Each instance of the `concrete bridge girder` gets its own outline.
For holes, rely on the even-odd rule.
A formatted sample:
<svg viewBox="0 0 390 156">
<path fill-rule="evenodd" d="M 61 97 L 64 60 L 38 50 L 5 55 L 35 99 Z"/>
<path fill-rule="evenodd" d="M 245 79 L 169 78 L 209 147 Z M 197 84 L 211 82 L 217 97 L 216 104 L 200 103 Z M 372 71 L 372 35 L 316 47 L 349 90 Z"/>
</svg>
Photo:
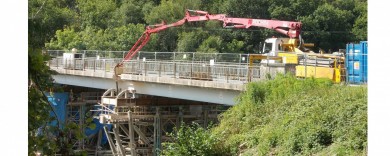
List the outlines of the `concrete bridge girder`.
<svg viewBox="0 0 390 156">
<path fill-rule="evenodd" d="M 125 90 L 132 86 L 136 90 L 137 94 L 142 94 L 158 96 L 189 100 L 205 102 L 227 105 L 234 105 L 235 103 L 234 99 L 241 91 L 237 90 L 233 90 L 213 88 L 202 87 L 183 85 L 179 85 L 164 83 L 155 83 L 142 81 L 124 80 L 118 80 L 118 88 L 121 90 Z M 55 78 L 55 83 L 69 85 L 81 86 L 86 87 L 102 89 L 108 89 L 115 88 L 115 80 L 111 78 L 103 77 L 95 77 L 74 75 L 62 74 L 57 75 L 53 75 L 54 80 Z M 191 81 L 197 81 L 196 79 Z"/>
</svg>

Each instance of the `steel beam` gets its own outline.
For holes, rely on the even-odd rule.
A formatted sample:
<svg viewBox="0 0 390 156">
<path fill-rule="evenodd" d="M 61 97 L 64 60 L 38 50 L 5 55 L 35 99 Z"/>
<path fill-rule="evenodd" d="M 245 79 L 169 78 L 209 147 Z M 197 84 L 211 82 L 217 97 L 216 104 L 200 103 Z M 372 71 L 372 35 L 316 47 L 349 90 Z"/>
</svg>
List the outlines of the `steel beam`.
<svg viewBox="0 0 390 156">
<path fill-rule="evenodd" d="M 108 140 L 109 144 L 110 147 L 113 155 L 116 156 L 117 154 L 117 152 L 114 144 L 112 139 L 106 126 L 103 126 L 104 131 Z"/>
<path fill-rule="evenodd" d="M 95 152 L 95 156 L 99 155 L 98 154 L 99 149 L 101 145 L 102 131 L 103 130 L 99 130 L 98 135 L 96 148 Z"/>
<path fill-rule="evenodd" d="M 115 139 L 116 137 L 116 143 L 118 148 L 120 152 L 120 155 L 125 156 L 126 156 L 124 148 L 123 148 L 119 134 L 119 129 L 117 128 L 119 128 L 118 124 L 114 124 L 114 128 L 113 128 Z"/>
<path fill-rule="evenodd" d="M 161 127 L 160 116 L 159 107 L 156 107 L 156 114 L 154 120 L 154 147 L 153 154 L 154 156 L 158 156 L 160 152 L 161 148 Z"/>
<path fill-rule="evenodd" d="M 128 111 L 128 116 L 129 122 L 128 120 L 129 128 L 129 137 L 130 141 L 129 146 L 131 151 L 131 155 L 134 156 L 136 155 L 135 148 L 134 130 L 133 120 L 131 111 Z"/>
</svg>

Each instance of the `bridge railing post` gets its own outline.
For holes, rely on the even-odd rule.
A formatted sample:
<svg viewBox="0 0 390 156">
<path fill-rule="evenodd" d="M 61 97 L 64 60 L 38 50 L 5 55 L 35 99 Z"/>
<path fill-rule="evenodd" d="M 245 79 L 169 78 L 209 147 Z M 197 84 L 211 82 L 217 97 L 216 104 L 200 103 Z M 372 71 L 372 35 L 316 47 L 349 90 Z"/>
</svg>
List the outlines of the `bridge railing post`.
<svg viewBox="0 0 390 156">
<path fill-rule="evenodd" d="M 103 66 L 104 78 L 106 75 L 106 59 L 104 59 L 103 62 Z"/>
<path fill-rule="evenodd" d="M 250 78 L 251 74 L 250 75 L 251 71 L 251 67 L 248 66 L 247 69 L 247 82 L 249 83 L 251 80 L 251 76 Z"/>
<path fill-rule="evenodd" d="M 195 53 L 192 53 L 193 57 L 192 55 L 192 64 L 194 61 L 195 57 Z"/>
<path fill-rule="evenodd" d="M 193 73 L 193 63 L 191 63 L 190 68 L 190 79 L 192 79 Z"/>
<path fill-rule="evenodd" d="M 173 71 L 173 75 L 175 79 L 176 77 L 176 62 L 175 61 L 173 65 L 174 65 Z"/>
<path fill-rule="evenodd" d="M 85 60 L 86 56 L 86 52 L 84 49 L 82 58 L 83 62 L 83 70 L 85 70 L 86 66 L 86 58 Z"/>
<path fill-rule="evenodd" d="M 229 80 L 229 77 L 230 71 L 228 67 L 226 68 L 225 66 L 226 72 L 227 70 L 226 75 L 226 81 L 228 84 Z"/>
<path fill-rule="evenodd" d="M 240 77 L 240 70 L 239 70 L 241 66 L 242 55 L 240 53 L 239 55 L 239 60 L 238 58 L 239 62 L 239 68 L 237 68 L 238 71 L 237 72 Z"/>
<path fill-rule="evenodd" d="M 77 69 L 76 68 L 76 58 L 74 58 L 72 62 L 73 64 L 73 70 Z"/>
<path fill-rule="evenodd" d="M 161 73 L 162 67 L 161 66 L 162 64 L 160 60 L 159 64 L 159 68 L 158 72 L 159 70 L 158 74 L 159 72 L 159 77 L 161 77 Z"/>
<path fill-rule="evenodd" d="M 85 70 L 86 66 L 86 59 L 85 58 L 81 59 L 83 60 L 83 72 Z"/>
<path fill-rule="evenodd" d="M 147 76 L 147 62 L 144 62 L 144 75 Z"/>
</svg>

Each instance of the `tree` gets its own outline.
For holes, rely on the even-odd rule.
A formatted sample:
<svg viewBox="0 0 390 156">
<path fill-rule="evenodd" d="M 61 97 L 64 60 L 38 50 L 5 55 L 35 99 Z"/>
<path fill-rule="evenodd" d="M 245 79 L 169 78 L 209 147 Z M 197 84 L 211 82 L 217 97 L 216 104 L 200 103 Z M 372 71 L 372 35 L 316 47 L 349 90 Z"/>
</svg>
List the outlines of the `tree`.
<svg viewBox="0 0 390 156">
<path fill-rule="evenodd" d="M 126 25 L 130 23 L 136 24 L 141 23 L 145 23 L 144 17 L 150 10 L 154 5 L 153 1 L 130 0 L 129 0 L 123 0 L 125 1 L 121 1 L 120 5 L 115 11 L 114 15 L 117 20 L 118 20 L 118 25 L 116 26 L 121 26 Z"/>
<path fill-rule="evenodd" d="M 221 7 L 221 12 L 227 14 L 232 17 L 251 18 L 255 18 L 268 19 L 270 16 L 269 11 L 268 13 L 269 1 L 267 0 L 249 0 L 245 1 L 235 0 L 226 0 Z M 241 9 L 244 8 L 246 9 Z"/>
<path fill-rule="evenodd" d="M 82 0 L 76 0 L 79 12 L 82 22 L 82 27 L 84 28 L 88 26 L 92 26 L 103 29 L 107 28 L 111 25 L 116 25 L 111 23 L 116 23 L 115 19 L 113 18 L 114 12 L 116 8 L 116 3 L 115 5 L 114 1 L 108 0 L 98 0 L 94 1 Z"/>
<path fill-rule="evenodd" d="M 28 77 L 29 81 L 28 94 L 28 109 L 29 107 L 28 116 L 28 151 L 29 155 L 34 155 L 34 152 L 41 151 L 48 154 L 53 154 L 59 148 L 54 140 L 50 137 L 46 135 L 39 135 L 39 133 L 45 134 L 49 127 L 45 126 L 49 122 L 54 120 L 50 118 L 49 113 L 51 107 L 45 96 L 43 92 L 48 88 L 52 86 L 52 81 L 51 75 L 52 73 L 49 69 L 45 64 L 48 59 L 48 57 L 41 55 L 39 50 L 29 49 L 28 60 Z"/>
<path fill-rule="evenodd" d="M 313 13 L 314 14 L 304 17 L 302 17 L 301 20 L 305 25 L 304 29 L 305 33 L 305 37 L 311 41 L 314 41 L 315 45 L 324 49 L 327 51 L 329 49 L 333 50 L 337 50 L 340 48 L 345 47 L 345 43 L 352 40 L 353 36 L 350 34 L 352 29 L 353 21 L 353 15 L 351 11 L 338 9 L 331 5 L 326 3 L 318 7 Z"/>
<path fill-rule="evenodd" d="M 197 52 L 206 53 L 220 53 L 218 52 L 222 51 L 222 39 L 218 36 L 210 36 L 205 40 L 203 41 L 197 50 Z"/>
<path fill-rule="evenodd" d="M 222 52 L 225 53 L 241 53 L 243 52 L 242 49 L 244 46 L 244 42 L 242 41 L 238 41 L 240 40 L 233 39 L 232 42 L 227 43 L 226 46 L 225 51 Z"/>
<path fill-rule="evenodd" d="M 68 155 L 72 153 L 69 148 L 69 144 L 65 143 L 63 139 L 66 135 L 66 131 L 61 130 L 59 125 L 52 126 L 48 123 L 58 119 L 55 114 L 53 119 L 50 115 L 50 111 L 54 112 L 52 107 L 45 94 L 45 92 L 49 92 L 50 88 L 54 88 L 53 81 L 51 75 L 55 73 L 46 65 L 50 57 L 41 51 L 44 46 L 45 42 L 47 42 L 53 37 L 56 30 L 63 29 L 67 25 L 71 25 L 74 21 L 76 19 L 75 14 L 70 8 L 74 6 L 72 2 L 63 0 L 29 0 L 28 33 L 28 155 L 34 155 L 39 151 L 45 155 L 53 155 L 57 153 Z"/>
<path fill-rule="evenodd" d="M 356 6 L 354 9 L 354 13 L 358 15 L 353 25 L 353 27 L 352 31 L 355 36 L 357 41 L 362 41 L 367 40 L 367 1 L 357 1 L 355 5 Z"/>
<path fill-rule="evenodd" d="M 57 29 L 55 37 L 56 39 L 55 41 L 53 37 L 50 42 L 45 44 L 45 47 L 48 49 L 57 50 L 69 50 L 73 48 L 80 49 L 86 49 L 86 46 L 82 39 L 81 34 L 77 32 L 72 28 L 66 28 L 62 30 L 58 30 Z"/>
<path fill-rule="evenodd" d="M 66 25 L 72 24 L 77 19 L 76 15 L 77 14 L 66 6 L 72 5 L 67 3 L 67 1 L 63 0 L 29 0 L 28 11 L 29 15 L 28 16 L 28 41 L 29 47 L 34 48 L 32 49 L 38 48 L 42 48 L 45 42 L 49 41 L 54 35 L 58 29 L 62 29 Z"/>
<path fill-rule="evenodd" d="M 184 32 L 182 32 L 179 36 L 179 38 L 177 44 L 177 51 L 182 52 L 195 52 L 196 50 L 199 46 L 202 41 L 206 38 L 207 38 L 207 34 L 205 31 L 199 30 L 198 31 Z"/>
</svg>

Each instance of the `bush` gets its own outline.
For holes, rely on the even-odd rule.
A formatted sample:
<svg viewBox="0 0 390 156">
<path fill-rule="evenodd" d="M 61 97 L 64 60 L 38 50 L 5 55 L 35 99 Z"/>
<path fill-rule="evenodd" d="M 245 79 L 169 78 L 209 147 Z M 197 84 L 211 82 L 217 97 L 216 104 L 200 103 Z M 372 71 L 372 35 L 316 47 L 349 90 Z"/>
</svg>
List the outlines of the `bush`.
<svg viewBox="0 0 390 156">
<path fill-rule="evenodd" d="M 220 124 L 210 129 L 203 129 L 198 125 L 194 125 L 187 127 L 181 127 L 175 136 L 175 142 L 165 144 L 164 155 L 286 155 L 366 155 L 367 145 L 367 87 L 354 87 L 339 85 L 333 85 L 331 81 L 315 78 L 300 80 L 291 75 L 278 75 L 275 79 L 265 82 L 253 82 L 247 85 L 247 90 L 240 95 L 237 99 L 237 104 L 225 112 L 220 117 Z"/>
<path fill-rule="evenodd" d="M 299 80 L 290 75 L 286 76 L 280 75 L 273 80 L 265 82 L 255 82 L 248 84 L 247 90 L 240 95 L 235 106 L 222 114 L 219 125 L 212 130 L 213 134 L 225 140 L 220 141 L 221 146 L 228 148 L 232 156 L 241 153 L 251 155 L 266 155 L 270 154 L 281 155 L 314 155 L 318 153 L 343 154 L 353 154 L 364 153 L 367 143 L 367 87 L 351 87 L 347 86 L 333 85 L 331 81 L 320 79 L 309 79 Z M 243 150 L 242 146 L 243 144 L 247 145 Z M 329 151 L 331 146 L 336 146 Z"/>
<path fill-rule="evenodd" d="M 168 135 L 174 138 L 174 141 L 170 143 L 163 143 L 163 148 L 162 155 L 173 156 L 208 156 L 217 155 L 218 151 L 215 151 L 219 147 L 215 147 L 216 143 L 220 140 L 211 134 L 209 128 L 205 129 L 198 124 L 194 123 L 191 125 L 187 125 L 183 124 L 177 131 L 176 127 L 174 131 L 176 134 L 173 133 Z"/>
</svg>

